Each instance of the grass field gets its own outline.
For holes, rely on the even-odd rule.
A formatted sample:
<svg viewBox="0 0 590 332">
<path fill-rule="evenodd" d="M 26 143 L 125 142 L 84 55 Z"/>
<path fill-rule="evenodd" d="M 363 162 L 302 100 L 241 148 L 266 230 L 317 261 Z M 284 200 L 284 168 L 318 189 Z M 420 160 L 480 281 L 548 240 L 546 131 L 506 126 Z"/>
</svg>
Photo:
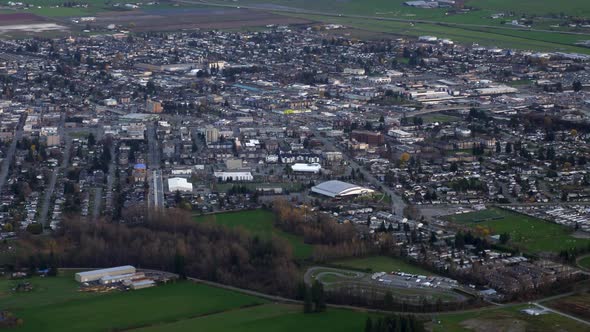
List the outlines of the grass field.
<svg viewBox="0 0 590 332">
<path fill-rule="evenodd" d="M 580 266 L 586 269 L 590 270 L 590 256 L 588 256 L 583 258 L 578 261 L 579 266 Z"/>
<path fill-rule="evenodd" d="M 556 253 L 562 250 L 578 247 L 585 247 L 590 243 L 590 239 L 573 238 L 571 230 L 563 226 L 535 218 L 512 212 L 495 208 L 465 214 L 446 216 L 447 220 L 466 225 L 470 227 L 483 226 L 490 228 L 493 234 L 509 233 L 511 237 L 510 245 L 532 253 L 547 252 L 552 252 Z"/>
<path fill-rule="evenodd" d="M 467 313 L 439 315 L 432 319 L 436 322 L 430 323 L 434 332 L 492 331 L 548 331 L 577 332 L 588 331 L 587 326 L 565 317 L 555 314 L 549 313 L 537 316 L 531 316 L 521 312 L 522 309 L 528 308 L 528 306 L 519 305 L 500 309 L 486 309 Z"/>
<path fill-rule="evenodd" d="M 356 269 L 371 270 L 371 272 L 388 272 L 397 271 L 421 275 L 433 275 L 433 273 L 422 268 L 408 263 L 400 259 L 383 256 L 374 256 L 372 257 L 347 259 L 334 261 L 332 264 L 342 266 L 343 268 L 348 267 Z"/>
<path fill-rule="evenodd" d="M 16 330 L 21 331 L 102 331 L 152 325 L 193 318 L 198 316 L 255 305 L 264 304 L 265 300 L 254 297 L 194 283 L 182 282 L 136 291 L 101 294 L 81 293 L 77 292 L 77 285 L 71 274 L 55 278 L 36 278 L 30 279 L 35 289 L 31 292 L 14 294 L 10 292 L 13 281 L 3 280 L 0 283 L 2 294 L 0 298 L 0 307 L 14 313 L 24 320 L 24 324 Z"/>
<path fill-rule="evenodd" d="M 268 240 L 273 236 L 281 237 L 288 241 L 292 247 L 294 256 L 299 259 L 303 259 L 311 256 L 314 246 L 304 243 L 302 238 L 289 234 L 278 229 L 273 224 L 274 215 L 272 212 L 263 210 L 246 211 L 223 213 L 201 216 L 194 218 L 198 222 L 209 222 L 214 223 L 228 227 L 240 227 L 252 234 Z"/>
<path fill-rule="evenodd" d="M 356 332 L 361 331 L 364 326 L 366 314 L 358 312 L 330 309 L 326 313 L 314 314 L 302 314 L 301 306 L 281 304 L 269 304 L 260 306 L 227 312 L 222 314 L 211 315 L 143 329 L 136 330 L 142 332 L 164 332 L 173 331 L 182 332 L 205 331 L 228 332 L 270 332 L 279 331 L 283 332 L 320 331 Z"/>
</svg>

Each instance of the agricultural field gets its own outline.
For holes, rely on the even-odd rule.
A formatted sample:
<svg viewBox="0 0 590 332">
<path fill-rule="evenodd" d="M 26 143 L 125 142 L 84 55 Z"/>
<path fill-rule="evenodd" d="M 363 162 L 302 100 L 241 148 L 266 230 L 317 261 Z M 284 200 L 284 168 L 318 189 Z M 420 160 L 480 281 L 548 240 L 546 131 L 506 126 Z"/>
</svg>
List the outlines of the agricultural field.
<svg viewBox="0 0 590 332">
<path fill-rule="evenodd" d="M 237 228 L 241 228 L 250 233 L 265 239 L 269 239 L 273 236 L 277 236 L 286 240 L 292 245 L 294 256 L 299 259 L 304 259 L 310 257 L 314 246 L 304 243 L 302 238 L 289 234 L 278 229 L 273 225 L 274 215 L 272 212 L 264 210 L 252 210 L 250 211 L 244 211 L 214 214 L 203 216 L 199 216 L 194 219 L 198 222 L 207 222 L 214 223 L 228 227 Z"/>
<path fill-rule="evenodd" d="M 359 332 L 363 329 L 367 315 L 361 312 L 331 309 L 323 313 L 303 314 L 301 306 L 282 304 L 267 304 L 243 309 L 186 320 L 155 326 L 149 328 L 134 330 L 140 332 L 153 332 L 182 331 L 193 332 L 197 326 L 199 331 L 236 332 L 263 332 L 280 331 L 284 332 L 319 331 Z"/>
<path fill-rule="evenodd" d="M 551 313 L 547 313 L 537 316 L 532 316 L 520 311 L 530 307 L 525 305 L 518 305 L 497 309 L 484 309 L 471 311 L 467 313 L 447 314 L 435 316 L 432 322 L 426 325 L 434 332 L 454 332 L 473 331 L 484 332 L 507 331 L 551 331 L 574 332 L 588 331 L 588 326 L 557 314 Z"/>
<path fill-rule="evenodd" d="M 408 263 L 400 259 L 383 256 L 371 256 L 373 257 L 357 258 L 339 260 L 331 262 L 332 265 L 339 266 L 346 268 L 360 269 L 372 272 L 389 272 L 396 271 L 420 275 L 434 275 L 433 273 L 422 268 Z"/>
<path fill-rule="evenodd" d="M 14 330 L 21 331 L 100 331 L 141 327 L 193 318 L 198 316 L 238 309 L 251 306 L 265 304 L 265 300 L 209 286 L 187 282 L 180 282 L 137 291 L 108 293 L 104 294 L 88 293 L 80 293 L 72 274 L 68 273 L 58 277 L 36 278 L 28 279 L 34 288 L 31 292 L 15 293 L 11 291 L 15 282 L 5 279 L 0 281 L 0 307 L 13 313 L 19 318 L 23 319 L 23 325 Z"/>
<path fill-rule="evenodd" d="M 557 299 L 543 304 L 547 306 L 557 310 L 586 320 L 590 319 L 590 293 L 584 293 L 582 294 L 577 294 L 562 298 Z"/>
<path fill-rule="evenodd" d="M 496 208 L 476 212 L 447 216 L 446 219 L 452 222 L 458 223 L 472 228 L 483 227 L 489 228 L 492 234 L 510 233 L 510 239 L 509 245 L 531 253 L 549 252 L 558 253 L 559 251 L 577 247 L 587 247 L 590 243 L 590 239 L 576 238 L 572 236 L 572 231 L 566 227 L 539 219 L 516 213 Z"/>
</svg>

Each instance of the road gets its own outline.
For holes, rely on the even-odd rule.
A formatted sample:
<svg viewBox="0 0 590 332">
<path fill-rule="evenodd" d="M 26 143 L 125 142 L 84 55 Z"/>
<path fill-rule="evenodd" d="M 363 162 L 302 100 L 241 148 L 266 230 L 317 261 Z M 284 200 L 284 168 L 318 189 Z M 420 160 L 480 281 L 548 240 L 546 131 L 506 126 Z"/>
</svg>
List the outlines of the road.
<svg viewBox="0 0 590 332">
<path fill-rule="evenodd" d="M 93 206 L 92 217 L 92 221 L 97 221 L 100 215 L 102 199 L 102 188 L 100 187 L 96 187 L 98 188 L 94 188 L 94 195 L 93 200 L 94 198 Z"/>
<path fill-rule="evenodd" d="M 590 36 L 590 33 L 569 31 L 558 31 L 543 29 L 538 29 L 522 27 L 475 24 L 448 22 L 432 20 L 416 19 L 408 19 L 384 17 L 365 15 L 360 15 L 346 14 L 330 12 L 311 10 L 281 6 L 272 7 L 272 8 L 256 5 L 244 5 L 240 4 L 239 6 L 227 4 L 222 4 L 213 2 L 201 1 L 180 0 L 176 2 L 231 8 L 238 8 L 256 10 L 261 10 L 271 12 L 316 15 L 332 17 L 350 18 L 366 20 L 384 21 L 408 23 L 420 23 L 463 28 L 475 28 L 492 29 L 514 31 L 522 31 L 539 32 L 557 34 L 577 35 L 584 36 Z"/>
<path fill-rule="evenodd" d="M 24 117 L 22 117 L 15 131 L 14 136 L 10 145 L 6 153 L 5 159 L 2 164 L 0 171 L 0 193 L 1 193 L 6 182 L 10 171 L 10 166 L 13 161 L 17 143 L 22 137 L 23 132 L 22 127 L 24 123 Z"/>
<path fill-rule="evenodd" d="M 105 210 L 111 212 L 113 205 L 113 188 L 114 184 L 117 159 L 116 158 L 115 148 L 115 144 L 113 143 L 110 148 L 111 162 L 110 161 L 107 177 L 107 182 L 105 198 Z"/>
<path fill-rule="evenodd" d="M 153 170 L 151 174 L 150 193 L 149 206 L 159 209 L 164 207 L 164 192 L 162 174 L 162 170 Z"/>
</svg>

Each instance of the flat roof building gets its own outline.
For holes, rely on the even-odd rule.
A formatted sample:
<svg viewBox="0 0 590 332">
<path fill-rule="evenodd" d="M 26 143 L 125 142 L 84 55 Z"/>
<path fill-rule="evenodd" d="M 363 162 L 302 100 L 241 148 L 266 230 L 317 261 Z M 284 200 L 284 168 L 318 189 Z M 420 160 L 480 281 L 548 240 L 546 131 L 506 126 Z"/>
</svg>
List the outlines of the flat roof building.
<svg viewBox="0 0 590 332">
<path fill-rule="evenodd" d="M 90 271 L 75 273 L 75 280 L 81 283 L 84 282 L 88 282 L 100 280 L 101 278 L 126 274 L 132 274 L 136 273 L 135 267 L 128 265 L 122 266 L 109 268 Z"/>
</svg>

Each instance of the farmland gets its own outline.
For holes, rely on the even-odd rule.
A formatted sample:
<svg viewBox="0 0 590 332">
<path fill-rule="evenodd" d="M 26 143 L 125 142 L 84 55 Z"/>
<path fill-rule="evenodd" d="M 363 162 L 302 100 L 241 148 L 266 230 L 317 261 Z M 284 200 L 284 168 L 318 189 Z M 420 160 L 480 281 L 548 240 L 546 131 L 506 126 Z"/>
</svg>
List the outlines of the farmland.
<svg viewBox="0 0 590 332">
<path fill-rule="evenodd" d="M 551 252 L 556 253 L 562 250 L 578 247 L 585 247 L 590 243 L 589 239 L 574 238 L 569 229 L 563 226 L 531 217 L 495 208 L 486 210 L 464 214 L 447 216 L 447 220 L 473 228 L 480 226 L 486 227 L 490 229 L 492 234 L 509 233 L 511 240 L 510 245 L 523 250 L 534 253 L 547 252 Z"/>
<path fill-rule="evenodd" d="M 555 309 L 565 313 L 585 319 L 590 319 L 590 293 L 583 293 L 581 294 L 577 294 L 551 301 L 545 304 L 548 306 Z"/>
<path fill-rule="evenodd" d="M 366 317 L 365 313 L 333 309 L 321 314 L 303 314 L 300 306 L 281 304 L 269 304 L 254 307 L 231 311 L 220 314 L 210 315 L 182 321 L 136 330 L 141 332 L 180 331 L 194 331 L 197 326 L 203 331 L 232 332 L 236 331 L 245 332 L 262 332 L 279 331 L 288 332 L 311 331 L 330 331 L 351 332 L 362 331 Z"/>
<path fill-rule="evenodd" d="M 388 272 L 397 271 L 414 274 L 423 275 L 433 275 L 433 273 L 414 265 L 407 263 L 400 259 L 383 256 L 371 256 L 373 257 L 357 258 L 338 260 L 331 263 L 334 265 L 341 266 L 344 268 L 348 267 L 351 268 L 365 270 L 373 272 Z"/>
<path fill-rule="evenodd" d="M 144 326 L 192 318 L 197 316 L 266 303 L 261 299 L 203 285 L 186 282 L 179 282 L 134 292 L 121 292 L 106 294 L 77 293 L 77 285 L 70 273 L 56 278 L 30 278 L 34 290 L 24 293 L 13 293 L 9 290 L 13 287 L 14 281 L 2 280 L 0 286 L 2 293 L 0 300 L 1 307 L 12 312 L 25 321 L 18 331 L 99 331 Z"/>
<path fill-rule="evenodd" d="M 287 233 L 275 228 L 273 224 L 274 214 L 271 212 L 263 210 L 247 211 L 224 213 L 195 217 L 196 222 L 207 222 L 214 223 L 228 227 L 237 228 L 241 228 L 250 233 L 265 239 L 269 239 L 273 236 L 277 236 L 286 240 L 290 243 L 293 249 L 293 253 L 296 258 L 304 259 L 312 255 L 313 246 L 304 243 L 302 238 Z"/>
<path fill-rule="evenodd" d="M 467 313 L 447 314 L 434 317 L 433 322 L 429 324 L 434 332 L 449 332 L 472 331 L 492 332 L 493 331 L 557 331 L 570 332 L 587 331 L 587 325 L 582 324 L 568 318 L 552 313 L 548 313 L 537 316 L 531 316 L 520 311 L 530 306 L 517 305 L 496 309 L 487 309 L 474 311 Z"/>
</svg>

